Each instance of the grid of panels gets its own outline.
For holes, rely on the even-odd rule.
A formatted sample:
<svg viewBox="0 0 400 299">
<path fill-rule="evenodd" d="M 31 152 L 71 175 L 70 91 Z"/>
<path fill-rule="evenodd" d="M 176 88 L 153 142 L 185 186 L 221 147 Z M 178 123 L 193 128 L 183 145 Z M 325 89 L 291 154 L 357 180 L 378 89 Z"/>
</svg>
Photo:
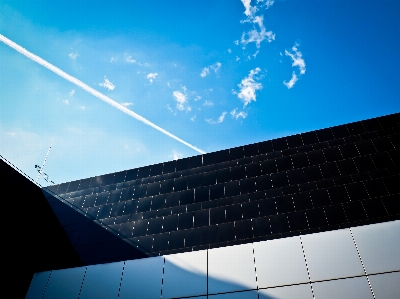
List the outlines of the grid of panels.
<svg viewBox="0 0 400 299">
<path fill-rule="evenodd" d="M 217 152 L 63 184 L 50 188 L 76 207 L 100 221 L 122 237 L 140 246 L 152 254 L 165 254 L 231 245 L 346 227 L 353 225 L 383 221 L 397 216 L 400 212 L 399 201 L 400 187 L 398 183 L 400 162 L 399 114 L 387 116 L 273 140 Z"/>
<path fill-rule="evenodd" d="M 400 220 L 312 234 L 199 251 L 99 265 L 38 273 L 34 277 L 26 298 L 100 298 L 209 298 L 314 298 L 374 298 L 398 298 L 400 294 L 399 280 L 400 276 L 400 261 L 398 257 L 398 241 L 400 237 Z M 385 254 L 380 254 L 382 248 L 376 246 L 371 248 L 370 243 L 379 243 L 375 236 L 389 241 L 384 244 Z M 373 264 L 380 265 L 377 269 Z"/>
</svg>

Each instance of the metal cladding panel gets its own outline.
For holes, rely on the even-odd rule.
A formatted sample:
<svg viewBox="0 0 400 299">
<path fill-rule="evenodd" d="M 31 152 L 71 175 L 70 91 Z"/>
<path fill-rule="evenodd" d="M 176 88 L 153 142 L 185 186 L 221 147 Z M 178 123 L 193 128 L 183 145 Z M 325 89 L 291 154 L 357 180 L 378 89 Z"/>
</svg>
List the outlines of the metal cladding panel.
<svg viewBox="0 0 400 299">
<path fill-rule="evenodd" d="M 338 230 L 301 236 L 302 241 L 303 243 L 305 256 L 307 260 L 310 276 L 312 281 L 319 280 L 332 279 L 352 276 L 363 275 L 364 271 L 349 229 Z"/>
<path fill-rule="evenodd" d="M 91 299 L 89 298 L 104 299 L 113 298 L 117 297 L 120 285 L 120 283 L 123 271 L 124 262 L 116 262 L 116 263 L 88 266 L 85 275 L 82 285 L 82 287 L 79 298 L 82 299 Z"/>
<path fill-rule="evenodd" d="M 162 298 L 173 298 L 194 296 L 207 294 L 207 250 L 199 251 L 175 254 L 165 256 L 165 261 L 163 283 Z"/>
<path fill-rule="evenodd" d="M 309 281 L 306 264 L 301 245 L 300 237 L 293 237 L 254 243 L 254 249 L 255 261 L 257 272 L 257 277 L 258 287 L 262 288 L 279 286 L 302 283 L 306 283 Z"/>
<path fill-rule="evenodd" d="M 393 273 L 388 273 L 376 275 L 369 276 L 370 283 L 375 295 L 379 299 L 385 299 L 400 298 L 400 272 L 391 272 Z"/>
<path fill-rule="evenodd" d="M 363 299 L 374 298 L 368 284 L 367 277 L 354 277 L 356 278 L 351 278 L 335 280 L 320 282 L 312 283 L 313 287 L 315 298 L 333 299 L 342 298 Z"/>
<path fill-rule="evenodd" d="M 44 295 L 42 298 L 46 298 L 53 299 L 51 298 L 66 299 L 73 299 L 78 297 L 82 283 L 84 280 L 85 271 L 85 267 L 74 268 L 61 270 L 52 271 L 52 273 Z"/>
<path fill-rule="evenodd" d="M 209 277 L 208 286 L 209 294 L 227 292 L 256 289 L 257 289 L 253 253 L 253 246 L 251 243 L 236 246 L 223 247 L 209 250 L 208 253 L 208 269 Z"/>
<path fill-rule="evenodd" d="M 120 289 L 119 298 L 125 299 L 130 298 L 152 299 L 156 298 L 160 298 L 162 282 L 164 259 L 163 257 L 152 257 L 150 258 L 128 261 L 125 264 L 124 269 L 124 273 Z"/>
<path fill-rule="evenodd" d="M 400 242 L 400 220 L 352 228 L 353 235 L 366 270 L 367 274 L 400 270 L 400 256 L 399 252 Z"/>
<path fill-rule="evenodd" d="M 296 299 L 300 298 L 305 299 L 312 299 L 313 297 L 311 286 L 310 284 L 303 284 L 299 285 L 296 285 L 280 287 L 261 289 L 259 291 L 260 295 L 260 299 L 263 298 L 273 298 Z"/>
<path fill-rule="evenodd" d="M 45 272 L 41 272 L 35 273 L 33 277 L 29 288 L 25 298 L 28 299 L 33 299 L 42 298 L 43 295 L 45 291 L 46 286 L 52 271 L 47 271 Z"/>
</svg>

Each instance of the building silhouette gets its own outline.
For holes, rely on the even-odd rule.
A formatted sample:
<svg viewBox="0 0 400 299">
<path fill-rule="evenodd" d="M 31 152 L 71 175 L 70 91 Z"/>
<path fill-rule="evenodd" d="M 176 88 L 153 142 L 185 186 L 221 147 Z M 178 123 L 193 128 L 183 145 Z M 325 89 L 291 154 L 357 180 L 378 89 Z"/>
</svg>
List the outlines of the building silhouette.
<svg viewBox="0 0 400 299">
<path fill-rule="evenodd" d="M 61 184 L 40 189 L 3 160 L 1 164 L 4 187 L 12 186 L 25 209 L 22 223 L 33 231 L 20 235 L 13 230 L 8 238 L 15 243 L 12 248 L 35 248 L 18 267 L 24 270 L 26 298 L 334 298 L 395 298 L 400 296 L 400 256 L 398 249 L 400 242 L 400 113 L 390 115 L 177 160 Z"/>
</svg>

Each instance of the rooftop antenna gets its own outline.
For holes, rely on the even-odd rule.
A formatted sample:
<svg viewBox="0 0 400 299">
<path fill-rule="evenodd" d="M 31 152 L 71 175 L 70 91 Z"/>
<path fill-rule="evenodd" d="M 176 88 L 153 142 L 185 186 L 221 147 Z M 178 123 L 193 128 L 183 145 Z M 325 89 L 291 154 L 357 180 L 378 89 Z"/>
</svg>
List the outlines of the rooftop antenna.
<svg viewBox="0 0 400 299">
<path fill-rule="evenodd" d="M 40 177 L 43 172 L 44 166 L 48 157 L 50 151 L 54 140 L 54 137 L 49 148 L 46 155 L 42 165 L 41 168 L 39 165 L 35 165 L 35 168 L 38 168 L 38 172 L 39 172 L 38 176 L 35 182 L 36 185 Z M 49 175 L 45 174 L 45 180 L 48 181 L 48 176 Z M 53 181 L 52 183 L 54 183 Z"/>
</svg>

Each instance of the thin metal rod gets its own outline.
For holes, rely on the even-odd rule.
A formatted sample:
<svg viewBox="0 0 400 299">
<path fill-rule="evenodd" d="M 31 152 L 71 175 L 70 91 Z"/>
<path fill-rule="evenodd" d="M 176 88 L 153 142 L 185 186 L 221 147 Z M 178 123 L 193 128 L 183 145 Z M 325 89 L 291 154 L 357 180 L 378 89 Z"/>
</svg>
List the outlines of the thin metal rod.
<svg viewBox="0 0 400 299">
<path fill-rule="evenodd" d="M 53 143 L 54 141 L 54 137 L 49 148 L 46 155 L 41 168 L 40 168 L 38 176 L 35 182 L 36 183 L 37 183 L 40 177 L 43 172 L 44 167 L 50 151 Z"/>
</svg>

